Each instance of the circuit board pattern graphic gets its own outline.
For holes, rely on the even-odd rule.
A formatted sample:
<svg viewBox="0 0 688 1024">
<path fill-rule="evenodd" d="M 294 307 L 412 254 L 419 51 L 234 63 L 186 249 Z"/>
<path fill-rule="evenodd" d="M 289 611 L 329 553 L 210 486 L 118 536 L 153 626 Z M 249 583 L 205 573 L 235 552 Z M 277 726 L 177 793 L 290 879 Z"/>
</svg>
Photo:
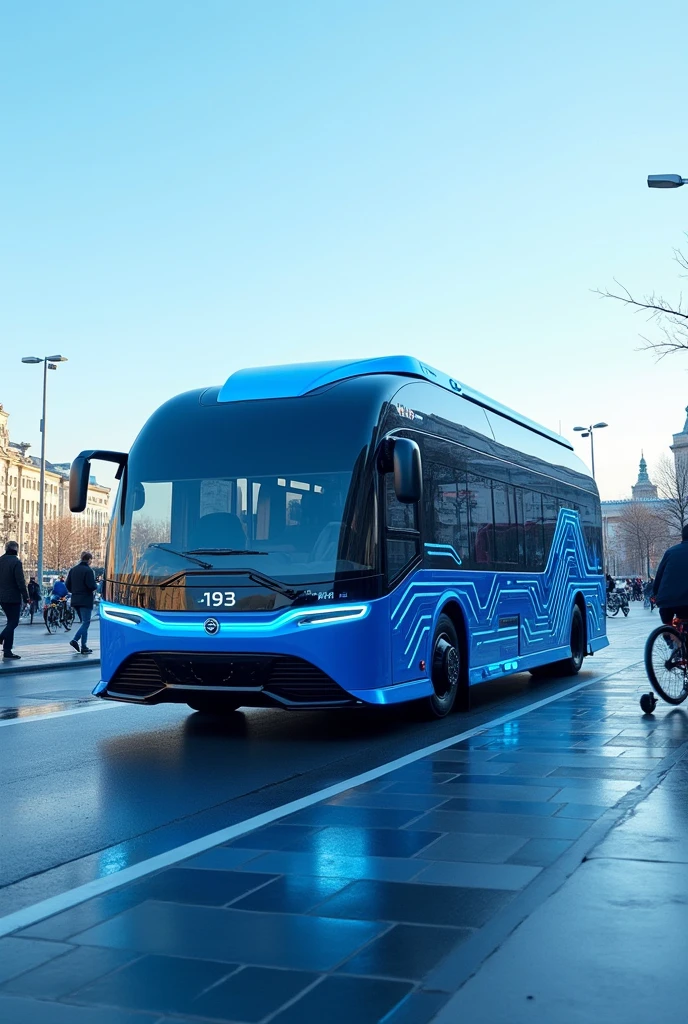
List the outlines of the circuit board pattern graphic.
<svg viewBox="0 0 688 1024">
<path fill-rule="evenodd" d="M 459 556 L 449 545 L 426 544 L 426 561 L 438 567 L 421 569 L 392 595 L 393 669 L 395 683 L 418 675 L 417 662 L 428 659 L 430 643 L 439 608 L 453 598 L 463 610 L 469 638 L 469 671 L 471 681 L 515 670 L 514 660 L 531 665 L 548 660 L 537 655 L 569 646 L 572 611 L 576 595 L 581 594 L 585 600 L 588 643 L 605 636 L 604 597 L 604 578 L 589 560 L 578 515 L 575 511 L 562 509 L 559 514 L 545 571 L 540 573 L 475 572 L 458 568 Z"/>
</svg>

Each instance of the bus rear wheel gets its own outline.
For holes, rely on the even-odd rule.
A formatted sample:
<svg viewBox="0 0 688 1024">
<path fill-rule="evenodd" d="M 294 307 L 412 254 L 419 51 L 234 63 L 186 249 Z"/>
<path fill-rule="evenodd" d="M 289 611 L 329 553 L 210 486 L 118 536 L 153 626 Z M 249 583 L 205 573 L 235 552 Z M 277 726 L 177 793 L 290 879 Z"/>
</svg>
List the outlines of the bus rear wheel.
<svg viewBox="0 0 688 1024">
<path fill-rule="evenodd" d="M 449 714 L 455 704 L 460 684 L 460 652 L 458 638 L 453 622 L 446 614 L 441 614 L 438 620 L 433 641 L 431 669 L 431 679 L 434 693 L 424 701 L 427 716 L 431 718 L 442 718 Z"/>
<path fill-rule="evenodd" d="M 221 715 L 235 711 L 242 706 L 240 702 L 235 699 L 226 699 L 228 698 L 212 695 L 208 696 L 204 695 L 198 695 L 187 701 L 188 706 L 193 710 L 204 713 Z"/>
</svg>

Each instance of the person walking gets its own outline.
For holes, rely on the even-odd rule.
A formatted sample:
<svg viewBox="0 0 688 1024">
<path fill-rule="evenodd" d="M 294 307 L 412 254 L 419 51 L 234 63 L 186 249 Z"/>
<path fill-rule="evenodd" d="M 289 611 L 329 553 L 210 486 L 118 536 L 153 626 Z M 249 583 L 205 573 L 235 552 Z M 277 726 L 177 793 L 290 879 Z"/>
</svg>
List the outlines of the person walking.
<svg viewBox="0 0 688 1024">
<path fill-rule="evenodd" d="M 91 567 L 92 555 L 91 551 L 82 551 L 80 563 L 69 570 L 66 582 L 66 588 L 71 594 L 71 605 L 78 614 L 81 624 L 74 637 L 70 642 L 70 646 L 79 653 L 86 655 L 93 652 L 87 645 L 88 634 L 94 603 L 94 594 L 96 590 L 96 582 L 94 573 Z"/>
<path fill-rule="evenodd" d="M 653 584 L 653 596 L 659 609 L 662 623 L 671 624 L 675 615 L 678 619 L 688 619 L 688 525 L 684 525 L 682 531 L 682 542 L 666 550 L 659 564 Z"/>
<path fill-rule="evenodd" d="M 0 636 L 3 646 L 3 660 L 19 660 L 20 656 L 12 652 L 15 630 L 19 621 L 23 601 L 28 604 L 29 598 L 22 564 L 18 557 L 18 542 L 10 541 L 5 544 L 5 553 L 0 558 L 0 605 L 6 617 L 6 624 Z"/>
<path fill-rule="evenodd" d="M 30 606 L 30 624 L 33 624 L 34 614 L 38 613 L 40 605 L 41 592 L 34 576 L 32 576 L 29 581 L 28 586 L 28 591 Z"/>
</svg>

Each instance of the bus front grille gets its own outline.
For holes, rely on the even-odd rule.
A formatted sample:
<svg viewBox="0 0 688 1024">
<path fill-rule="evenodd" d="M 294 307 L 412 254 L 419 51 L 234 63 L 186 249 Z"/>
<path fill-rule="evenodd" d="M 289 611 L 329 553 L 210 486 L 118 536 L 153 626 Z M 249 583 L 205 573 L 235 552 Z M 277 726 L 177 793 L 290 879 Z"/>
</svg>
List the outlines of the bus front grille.
<svg viewBox="0 0 688 1024">
<path fill-rule="evenodd" d="M 108 693 L 115 695 L 129 696 L 141 699 L 148 697 L 164 688 L 164 681 L 157 661 L 154 655 L 146 654 L 137 654 L 127 659 L 119 668 L 108 686 Z"/>
<path fill-rule="evenodd" d="M 273 660 L 269 679 L 265 687 L 269 692 L 292 703 L 353 703 L 352 697 L 324 672 L 305 660 L 294 657 L 281 657 Z"/>
<path fill-rule="evenodd" d="M 116 671 L 107 688 L 108 695 L 144 699 L 172 687 L 167 693 L 210 688 L 243 690 L 259 695 L 264 694 L 268 701 L 290 705 L 333 704 L 353 704 L 357 702 L 326 673 L 303 659 L 293 656 L 283 656 L 221 653 L 211 654 L 192 652 L 151 652 L 131 655 Z"/>
</svg>

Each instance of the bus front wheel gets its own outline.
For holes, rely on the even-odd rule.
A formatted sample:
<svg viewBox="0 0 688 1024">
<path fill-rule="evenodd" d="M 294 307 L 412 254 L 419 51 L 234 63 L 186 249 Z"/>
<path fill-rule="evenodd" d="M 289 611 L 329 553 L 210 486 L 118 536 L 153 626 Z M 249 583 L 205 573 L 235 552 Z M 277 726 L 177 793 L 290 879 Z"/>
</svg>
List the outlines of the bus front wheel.
<svg viewBox="0 0 688 1024">
<path fill-rule="evenodd" d="M 221 715 L 225 713 L 236 711 L 242 705 L 238 701 L 215 696 L 198 695 L 187 701 L 188 706 L 193 710 L 204 713 Z"/>
<path fill-rule="evenodd" d="M 427 714 L 432 718 L 443 718 L 451 711 L 457 698 L 460 682 L 460 652 L 458 638 L 453 622 L 446 614 L 441 614 L 435 630 L 431 668 L 431 677 L 434 693 L 424 701 Z"/>
</svg>

